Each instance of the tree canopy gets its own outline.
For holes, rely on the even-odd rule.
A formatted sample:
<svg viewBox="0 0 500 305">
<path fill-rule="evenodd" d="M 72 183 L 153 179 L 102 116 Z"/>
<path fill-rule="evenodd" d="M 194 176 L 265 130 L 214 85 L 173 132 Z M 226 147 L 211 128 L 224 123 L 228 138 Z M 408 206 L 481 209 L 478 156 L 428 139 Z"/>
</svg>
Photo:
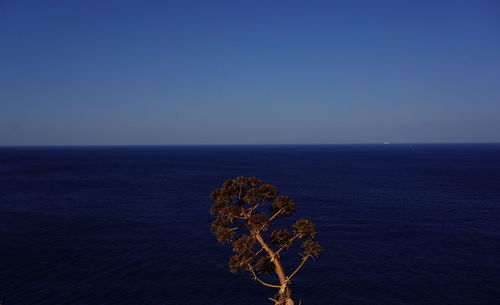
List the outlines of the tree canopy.
<svg viewBox="0 0 500 305">
<path fill-rule="evenodd" d="M 214 202 L 209 211 L 215 218 L 210 228 L 219 243 L 231 246 L 235 254 L 228 260 L 228 267 L 232 273 L 248 272 L 253 279 L 265 286 L 277 289 L 278 291 L 274 298 L 268 298 L 278 305 L 290 305 L 294 303 L 291 297 L 291 280 L 308 260 L 319 256 L 324 249 L 315 239 L 317 232 L 315 224 L 311 221 L 306 219 L 299 219 L 292 224 L 290 228 L 274 228 L 278 219 L 292 216 L 296 211 L 296 205 L 293 199 L 279 194 L 278 188 L 272 185 L 263 183 L 260 179 L 252 177 L 237 177 L 225 181 L 221 187 L 212 191 L 210 197 Z M 292 272 L 287 273 L 282 264 L 282 255 L 299 240 L 303 240 L 300 246 L 302 250 L 299 254 L 301 258 Z M 274 275 L 278 277 L 279 283 L 269 283 L 260 278 L 261 274 L 266 275 Z"/>
</svg>

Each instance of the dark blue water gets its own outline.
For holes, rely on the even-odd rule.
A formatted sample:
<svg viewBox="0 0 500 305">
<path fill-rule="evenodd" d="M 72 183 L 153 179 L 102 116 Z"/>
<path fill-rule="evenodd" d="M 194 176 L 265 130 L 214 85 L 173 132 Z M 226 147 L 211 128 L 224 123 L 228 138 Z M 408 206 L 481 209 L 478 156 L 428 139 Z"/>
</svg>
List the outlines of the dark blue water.
<svg viewBox="0 0 500 305">
<path fill-rule="evenodd" d="M 318 240 L 325 246 L 325 252 L 318 260 L 308 263 L 293 282 L 296 299 L 303 298 L 303 305 L 328 304 L 500 304 L 500 145 L 386 145 L 155 147 L 0 148 L 0 300 L 4 305 L 109 304 L 180 304 L 227 305 L 273 304 L 266 299 L 275 292 L 251 280 L 249 276 L 231 274 L 225 265 L 231 251 L 217 243 L 209 231 L 209 192 L 228 178 L 238 176 L 255 176 L 279 187 L 282 193 L 294 197 L 299 208 L 296 215 L 315 220 L 319 229 Z"/>
</svg>

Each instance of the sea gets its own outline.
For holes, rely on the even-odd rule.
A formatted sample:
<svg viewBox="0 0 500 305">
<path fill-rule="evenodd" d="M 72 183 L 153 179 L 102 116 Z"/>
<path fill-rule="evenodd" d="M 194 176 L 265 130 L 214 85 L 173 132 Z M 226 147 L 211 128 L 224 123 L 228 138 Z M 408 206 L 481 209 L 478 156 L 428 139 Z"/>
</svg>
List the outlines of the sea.
<svg viewBox="0 0 500 305">
<path fill-rule="evenodd" d="M 277 227 L 288 225 L 290 221 L 305 217 L 315 222 L 318 230 L 317 241 L 323 245 L 324 253 L 317 259 L 308 261 L 291 282 L 296 304 L 309 305 L 400 305 L 500 305 L 500 144 L 375 144 L 371 145 L 270 145 L 236 146 L 136 146 L 0 147 L 0 305 L 236 305 L 273 304 L 268 298 L 275 294 L 274 289 L 262 286 L 248 274 L 231 274 L 226 263 L 232 253 L 231 247 L 218 244 L 209 229 L 212 220 L 209 194 L 227 179 L 242 176 L 257 177 L 278 187 L 281 194 L 293 198 L 298 206 L 294 216 L 276 222 Z M 283 254 L 284 267 L 288 273 L 299 261 L 298 247 Z M 274 277 L 265 277 L 271 283 L 278 283 Z"/>
</svg>

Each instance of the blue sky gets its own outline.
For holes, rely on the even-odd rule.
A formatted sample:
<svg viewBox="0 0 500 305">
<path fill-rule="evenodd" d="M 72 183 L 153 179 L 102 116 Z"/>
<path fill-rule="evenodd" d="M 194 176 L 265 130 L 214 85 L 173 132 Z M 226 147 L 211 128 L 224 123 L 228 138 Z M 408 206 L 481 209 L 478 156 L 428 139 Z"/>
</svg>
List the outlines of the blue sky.
<svg viewBox="0 0 500 305">
<path fill-rule="evenodd" d="M 16 1 L 0 1 L 0 145 L 203 144 L 274 144 L 416 142 L 500 142 L 500 2 L 494 0 L 444 1 L 371 1 L 237 1 Z"/>
</svg>

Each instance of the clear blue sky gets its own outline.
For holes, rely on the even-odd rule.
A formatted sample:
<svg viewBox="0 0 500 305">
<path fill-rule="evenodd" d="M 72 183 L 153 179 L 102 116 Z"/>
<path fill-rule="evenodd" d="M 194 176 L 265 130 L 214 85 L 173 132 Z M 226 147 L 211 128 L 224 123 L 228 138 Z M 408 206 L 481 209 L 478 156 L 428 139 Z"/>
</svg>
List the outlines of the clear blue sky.
<svg viewBox="0 0 500 305">
<path fill-rule="evenodd" d="M 0 0 L 0 145 L 181 144 L 377 143 L 383 141 L 406 142 L 500 142 L 500 2 L 495 0 L 426 0 L 266 1 L 122 1 L 46 1 Z"/>
</svg>

